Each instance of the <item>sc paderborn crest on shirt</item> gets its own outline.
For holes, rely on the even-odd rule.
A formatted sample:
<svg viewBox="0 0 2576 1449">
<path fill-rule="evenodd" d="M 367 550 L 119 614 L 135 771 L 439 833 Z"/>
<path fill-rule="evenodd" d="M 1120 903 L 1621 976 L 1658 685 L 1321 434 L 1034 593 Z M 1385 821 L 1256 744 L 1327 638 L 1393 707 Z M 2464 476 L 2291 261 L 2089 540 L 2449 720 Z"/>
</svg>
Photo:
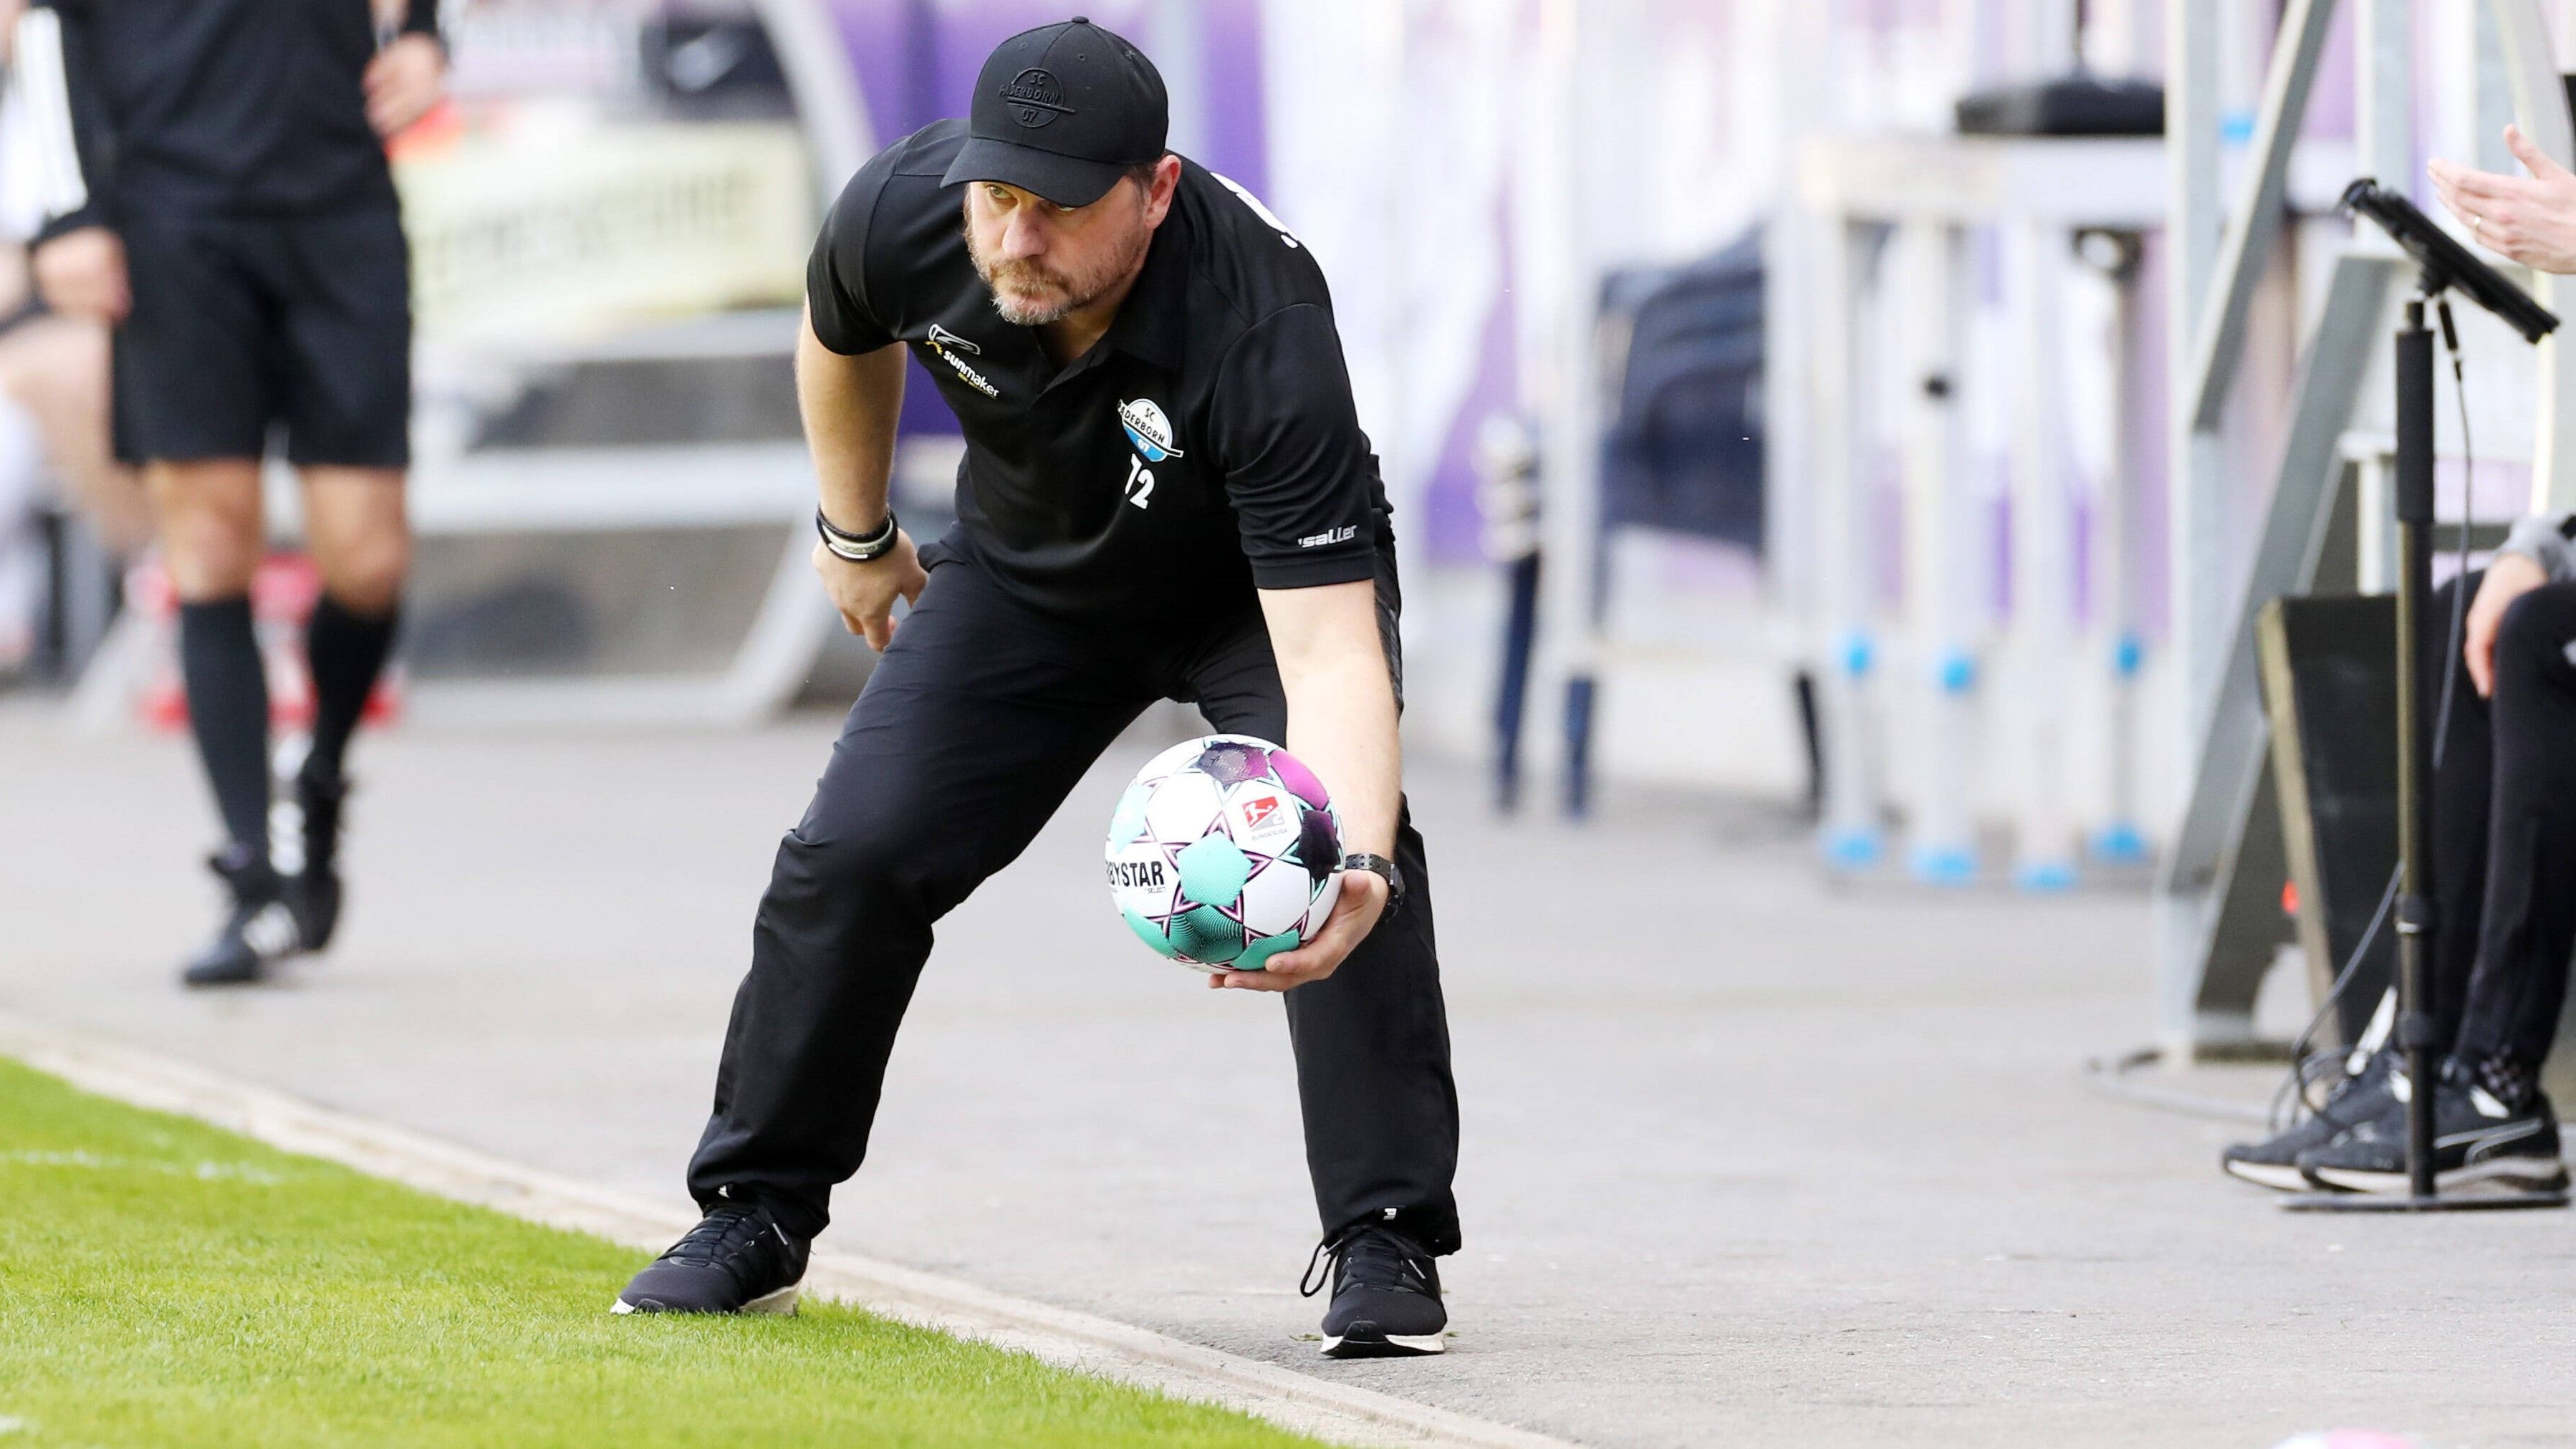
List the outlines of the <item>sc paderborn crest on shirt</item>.
<svg viewBox="0 0 2576 1449">
<path fill-rule="evenodd" d="M 1117 414 L 1127 437 L 1146 462 L 1155 463 L 1184 456 L 1182 450 L 1177 447 L 1175 430 L 1159 405 L 1150 399 L 1119 402 Z"/>
</svg>

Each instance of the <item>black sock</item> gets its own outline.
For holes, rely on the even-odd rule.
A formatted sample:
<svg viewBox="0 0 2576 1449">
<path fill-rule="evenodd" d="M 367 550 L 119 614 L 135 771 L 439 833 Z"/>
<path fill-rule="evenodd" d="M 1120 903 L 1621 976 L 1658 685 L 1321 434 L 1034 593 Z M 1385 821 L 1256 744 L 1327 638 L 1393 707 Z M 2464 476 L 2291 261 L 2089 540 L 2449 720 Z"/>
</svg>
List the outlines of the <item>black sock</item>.
<svg viewBox="0 0 2576 1449">
<path fill-rule="evenodd" d="M 399 621 L 399 605 L 376 617 L 365 617 L 350 611 L 326 593 L 318 600 L 309 623 L 306 645 L 316 706 L 312 742 L 303 770 L 308 777 L 334 781 L 341 775 L 344 753 L 387 658 Z"/>
<path fill-rule="evenodd" d="M 2535 1065 L 2501 1053 L 2485 1055 L 2476 1064 L 2473 1080 L 2509 1109 L 2517 1112 L 2523 1110 L 2538 1093 L 2538 1071 Z"/>
<path fill-rule="evenodd" d="M 191 727 L 221 814 L 232 840 L 264 860 L 269 850 L 268 819 L 270 800 L 268 749 L 269 696 L 247 596 L 180 605 L 180 654 Z"/>
</svg>

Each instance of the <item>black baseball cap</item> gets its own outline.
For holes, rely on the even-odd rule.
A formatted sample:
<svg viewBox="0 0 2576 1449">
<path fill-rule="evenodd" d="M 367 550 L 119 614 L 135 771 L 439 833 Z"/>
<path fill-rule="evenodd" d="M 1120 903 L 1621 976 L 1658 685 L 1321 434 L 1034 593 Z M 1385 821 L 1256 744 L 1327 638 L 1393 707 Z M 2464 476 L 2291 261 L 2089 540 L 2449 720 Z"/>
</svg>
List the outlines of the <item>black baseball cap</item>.
<svg viewBox="0 0 2576 1449">
<path fill-rule="evenodd" d="M 981 69 L 969 112 L 969 136 L 943 178 L 945 185 L 992 180 L 1024 189 L 1060 206 L 1084 206 L 1102 197 L 1130 167 L 1163 156 L 1168 128 L 1168 96 L 1157 69 L 1126 40 L 1078 15 L 1068 22 L 1025 31 L 1000 43 Z"/>
</svg>

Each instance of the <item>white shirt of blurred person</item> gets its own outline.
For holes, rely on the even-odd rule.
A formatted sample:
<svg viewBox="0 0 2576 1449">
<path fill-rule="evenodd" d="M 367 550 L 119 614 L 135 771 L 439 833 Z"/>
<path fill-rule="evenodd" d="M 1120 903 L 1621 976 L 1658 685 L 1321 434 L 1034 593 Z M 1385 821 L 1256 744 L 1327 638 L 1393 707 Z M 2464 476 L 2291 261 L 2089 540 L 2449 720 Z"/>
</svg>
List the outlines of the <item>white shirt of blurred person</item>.
<svg viewBox="0 0 2576 1449">
<path fill-rule="evenodd" d="M 2444 205 L 2484 247 L 2531 268 L 2555 274 L 2576 274 L 2576 174 L 2552 159 L 2514 125 L 2503 133 L 2507 146 L 2531 174 L 2521 177 L 2485 171 L 2440 159 L 2427 166 Z M 2523 519 L 2492 561 L 2465 620 L 2465 662 L 2480 696 L 2492 695 L 2497 634 L 2508 607 L 2517 599 L 2547 582 L 2576 579 L 2575 512 Z"/>
<path fill-rule="evenodd" d="M 31 307 L 33 285 L 24 244 L 44 219 L 24 99 L 12 88 L 0 87 L 0 669 L 22 664 L 33 647 L 43 550 L 33 526 L 42 507 L 66 489 L 105 546 L 121 558 L 149 537 L 149 517 L 137 475 L 113 460 L 108 431 L 108 349 L 106 328 L 95 321 L 47 315 Z M 8 46 L 23 0 L 0 0 L 0 67 L 8 62 Z"/>
</svg>

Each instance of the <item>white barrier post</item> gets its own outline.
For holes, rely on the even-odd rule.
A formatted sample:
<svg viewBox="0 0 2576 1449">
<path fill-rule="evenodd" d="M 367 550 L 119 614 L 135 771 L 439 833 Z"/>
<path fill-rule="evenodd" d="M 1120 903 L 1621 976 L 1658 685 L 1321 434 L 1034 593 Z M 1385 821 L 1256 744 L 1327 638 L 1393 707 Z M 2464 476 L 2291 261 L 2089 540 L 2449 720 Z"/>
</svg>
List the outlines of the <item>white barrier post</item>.
<svg viewBox="0 0 2576 1449">
<path fill-rule="evenodd" d="M 2073 403 L 2053 342 L 2067 315 L 2059 292 L 2063 236 L 2047 225 L 2021 218 L 2001 226 L 2006 311 L 2009 320 L 2011 608 L 2007 651 L 2017 750 L 2014 884 L 2028 890 L 2070 888 L 2077 879 L 2076 837 L 2068 794 L 2068 678 L 2073 665 L 2073 493 L 2069 484 L 2063 419 Z"/>
<path fill-rule="evenodd" d="M 1915 219 L 1899 223 L 1893 259 L 1899 345 L 1907 364 L 1901 473 L 1905 507 L 1905 592 L 1916 684 L 1909 692 L 1922 728 L 1907 732 L 1916 749 L 1907 867 L 1916 878 L 1938 884 L 1969 883 L 1979 871 L 1971 790 L 1975 773 L 1980 662 L 1977 650 L 1978 512 L 1965 465 L 1966 441 L 1960 406 L 1969 317 L 1977 293 L 1972 249 L 1964 229 L 1945 221 Z"/>
</svg>

